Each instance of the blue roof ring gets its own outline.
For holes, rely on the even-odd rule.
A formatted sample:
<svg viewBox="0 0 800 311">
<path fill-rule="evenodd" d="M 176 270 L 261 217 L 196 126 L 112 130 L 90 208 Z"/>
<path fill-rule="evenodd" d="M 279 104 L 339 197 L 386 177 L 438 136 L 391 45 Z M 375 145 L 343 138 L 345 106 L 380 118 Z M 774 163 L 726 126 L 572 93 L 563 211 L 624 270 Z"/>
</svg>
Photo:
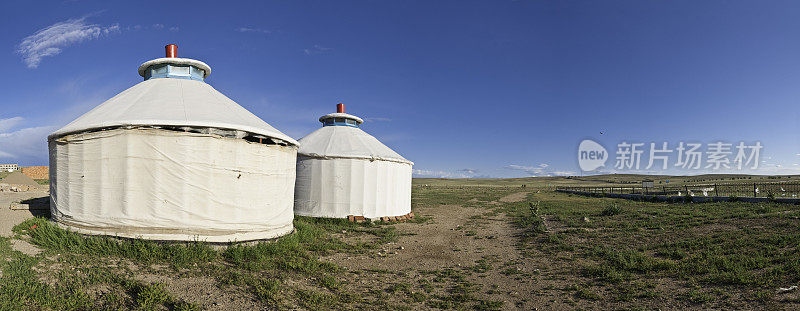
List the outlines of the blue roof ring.
<svg viewBox="0 0 800 311">
<path fill-rule="evenodd" d="M 325 124 L 325 120 L 329 119 L 340 118 L 347 119 L 355 121 L 356 125 L 361 125 L 364 121 L 360 118 L 356 116 L 345 113 L 332 113 L 323 116 L 319 118 L 319 121 Z"/>
<path fill-rule="evenodd" d="M 139 66 L 138 70 L 139 76 L 146 77 L 148 68 L 155 65 L 165 64 L 178 65 L 192 66 L 203 70 L 204 74 L 203 78 L 207 78 L 210 74 L 211 69 L 209 65 L 197 60 L 185 58 L 165 58 L 167 57 L 150 60 L 144 63 Z"/>
</svg>

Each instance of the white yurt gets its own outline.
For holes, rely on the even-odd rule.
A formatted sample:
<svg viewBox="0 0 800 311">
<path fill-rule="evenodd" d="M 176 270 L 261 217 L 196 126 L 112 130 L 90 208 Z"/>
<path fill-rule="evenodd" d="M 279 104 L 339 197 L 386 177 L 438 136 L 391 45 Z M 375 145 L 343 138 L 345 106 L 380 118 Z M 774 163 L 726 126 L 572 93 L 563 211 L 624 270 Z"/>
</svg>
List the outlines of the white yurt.
<svg viewBox="0 0 800 311">
<path fill-rule="evenodd" d="M 345 113 L 343 104 L 338 104 L 336 113 L 329 114 L 321 117 L 322 127 L 299 140 L 300 145 L 297 163 L 297 179 L 295 189 L 295 214 L 305 216 L 339 218 L 363 216 L 372 219 L 387 217 L 405 216 L 411 214 L 411 192 L 412 162 L 407 160 L 372 136 L 360 129 L 363 120 L 358 117 Z"/>
<path fill-rule="evenodd" d="M 48 136 L 50 163 L 50 196 L 52 217 L 59 225 L 81 233 L 161 240 L 224 242 L 245 241 L 274 238 L 293 231 L 293 201 L 297 142 L 274 128 L 204 82 L 210 73 L 210 67 L 201 61 L 176 57 L 177 46 L 167 45 L 167 57 L 144 62 L 137 70 L 144 80 L 101 104 Z"/>
</svg>

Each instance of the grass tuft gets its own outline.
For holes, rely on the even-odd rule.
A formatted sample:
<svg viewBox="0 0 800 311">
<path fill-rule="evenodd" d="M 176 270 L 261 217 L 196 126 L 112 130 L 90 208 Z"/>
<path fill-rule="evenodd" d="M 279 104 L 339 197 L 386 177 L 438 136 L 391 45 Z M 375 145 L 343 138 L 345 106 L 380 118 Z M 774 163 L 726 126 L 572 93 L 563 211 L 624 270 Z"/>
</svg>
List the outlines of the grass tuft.
<svg viewBox="0 0 800 311">
<path fill-rule="evenodd" d="M 266 302 L 270 305 L 278 305 L 281 301 L 281 281 L 274 279 L 260 279 L 253 282 L 252 287 L 253 292 L 258 299 L 262 301 Z"/>
<path fill-rule="evenodd" d="M 618 215 L 622 213 L 622 209 L 620 208 L 618 204 L 615 203 L 608 206 L 602 211 L 601 216 L 613 216 Z"/>
<path fill-rule="evenodd" d="M 121 240 L 108 237 L 96 236 L 88 236 L 62 229 L 44 218 L 31 218 L 14 227 L 16 233 L 29 235 L 33 244 L 49 249 L 74 252 L 99 257 L 114 256 L 128 258 L 147 263 L 158 261 L 167 262 L 177 267 L 183 267 L 193 263 L 208 262 L 218 257 L 218 252 L 206 244 L 197 242 L 190 242 L 183 244 L 165 244 L 152 241 L 137 239 L 127 239 Z"/>
</svg>

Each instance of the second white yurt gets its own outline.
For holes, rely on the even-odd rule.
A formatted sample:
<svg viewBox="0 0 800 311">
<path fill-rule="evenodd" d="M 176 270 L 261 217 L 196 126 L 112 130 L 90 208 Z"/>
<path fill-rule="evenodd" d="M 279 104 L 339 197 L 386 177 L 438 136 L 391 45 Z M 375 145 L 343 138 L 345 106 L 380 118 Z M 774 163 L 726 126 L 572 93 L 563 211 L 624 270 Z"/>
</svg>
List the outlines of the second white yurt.
<svg viewBox="0 0 800 311">
<path fill-rule="evenodd" d="M 323 127 L 300 139 L 297 164 L 297 176 L 295 190 L 295 211 L 297 215 L 318 217 L 343 218 L 350 216 L 374 219 L 404 216 L 411 214 L 411 191 L 412 163 L 359 128 L 363 120 L 355 116 L 345 113 L 343 104 L 338 104 L 337 113 L 328 114 L 319 119 Z"/>
<path fill-rule="evenodd" d="M 297 143 L 204 82 L 210 73 L 210 66 L 196 60 L 176 57 L 176 46 L 167 45 L 167 57 L 144 62 L 137 70 L 144 80 L 101 104 L 49 136 L 51 210 L 53 219 L 60 225 L 82 233 L 147 239 L 222 242 L 244 241 L 275 238 L 293 231 L 293 200 Z"/>
</svg>

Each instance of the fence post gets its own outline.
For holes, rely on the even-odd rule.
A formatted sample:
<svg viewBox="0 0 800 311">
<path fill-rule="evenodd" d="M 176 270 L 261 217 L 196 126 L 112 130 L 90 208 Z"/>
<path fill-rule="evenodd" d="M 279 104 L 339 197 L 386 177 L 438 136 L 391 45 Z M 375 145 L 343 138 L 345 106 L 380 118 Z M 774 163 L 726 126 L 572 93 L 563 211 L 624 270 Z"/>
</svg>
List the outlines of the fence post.
<svg viewBox="0 0 800 311">
<path fill-rule="evenodd" d="M 753 183 L 753 191 L 754 197 L 757 197 L 757 188 L 756 183 Z"/>
<path fill-rule="evenodd" d="M 715 192 L 715 196 L 719 197 L 717 196 L 719 196 L 718 190 L 718 186 L 715 182 L 714 186 Z"/>
<path fill-rule="evenodd" d="M 685 184 L 684 186 L 686 193 L 686 195 L 689 195 L 688 188 L 687 184 L 686 186 Z"/>
</svg>

